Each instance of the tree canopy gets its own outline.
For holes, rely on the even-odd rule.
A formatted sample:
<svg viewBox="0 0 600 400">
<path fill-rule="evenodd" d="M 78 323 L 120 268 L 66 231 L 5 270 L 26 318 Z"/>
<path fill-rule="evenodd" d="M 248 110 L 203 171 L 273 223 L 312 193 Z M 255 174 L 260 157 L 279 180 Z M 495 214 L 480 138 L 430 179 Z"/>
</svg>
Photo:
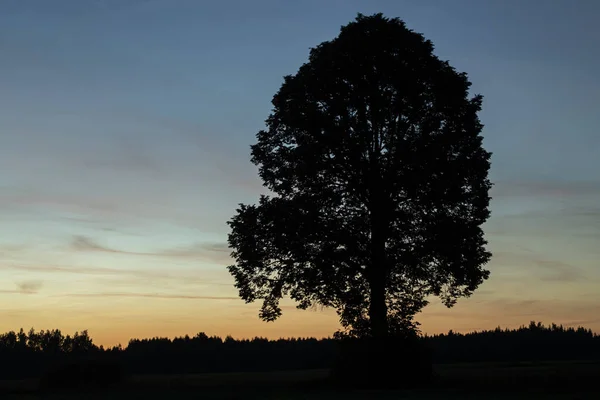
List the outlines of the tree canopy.
<svg viewBox="0 0 600 400">
<path fill-rule="evenodd" d="M 484 267 L 491 257 L 481 226 L 489 218 L 490 154 L 482 147 L 482 127 L 478 115 L 482 105 L 482 95 L 471 96 L 468 77 L 434 55 L 432 42 L 408 28 L 402 20 L 377 14 L 369 16 L 360 15 L 342 28 L 338 36 L 311 49 L 309 59 L 294 75 L 285 76 L 282 86 L 272 99 L 273 109 L 251 150 L 251 160 L 259 169 L 259 175 L 272 194 L 260 196 L 258 204 L 241 204 L 229 223 L 231 230 L 228 240 L 235 263 L 228 267 L 241 298 L 247 302 L 263 300 L 259 317 L 270 322 L 281 316 L 280 299 L 290 297 L 301 310 L 317 305 L 336 309 L 346 334 L 380 337 L 416 329 L 415 314 L 427 305 L 429 296 L 437 296 L 450 308 L 461 297 L 470 296 L 490 274 Z"/>
</svg>

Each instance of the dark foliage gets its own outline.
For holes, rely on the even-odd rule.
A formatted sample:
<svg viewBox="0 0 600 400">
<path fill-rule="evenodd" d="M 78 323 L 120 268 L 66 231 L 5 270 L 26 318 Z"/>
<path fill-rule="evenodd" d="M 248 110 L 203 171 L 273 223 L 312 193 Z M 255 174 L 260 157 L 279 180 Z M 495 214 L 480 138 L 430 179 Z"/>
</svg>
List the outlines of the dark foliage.
<svg viewBox="0 0 600 400">
<path fill-rule="evenodd" d="M 423 338 L 430 344 L 434 357 L 434 362 L 443 363 L 480 362 L 554 361 L 561 360 L 600 360 L 600 336 L 594 334 L 591 330 L 580 327 L 576 328 L 566 328 L 560 325 L 552 324 L 547 327 L 539 323 L 531 322 L 528 326 L 513 330 L 497 328 L 495 330 L 460 334 L 451 331 L 447 334 L 437 335 Z"/>
<path fill-rule="evenodd" d="M 45 387 L 65 387 L 115 384 L 126 374 L 172 374 L 218 372 L 280 371 L 289 370 L 323 369 L 342 364 L 360 369 L 370 344 L 357 346 L 351 339 L 291 339 L 269 340 L 258 338 L 250 340 L 210 337 L 202 333 L 173 339 L 161 338 L 131 340 L 126 348 L 117 347 L 106 349 L 94 345 L 86 332 L 69 337 L 57 330 L 21 332 L 0 334 L 0 379 L 43 378 Z M 387 343 L 380 351 L 388 353 L 382 359 L 400 360 L 402 352 L 417 357 L 406 366 L 427 369 L 430 357 L 434 364 L 465 362 L 505 362 L 573 360 L 600 360 L 600 337 L 583 328 L 566 328 L 554 325 L 546 327 L 532 322 L 529 326 L 514 330 L 495 330 L 464 334 L 450 333 L 442 335 L 408 338 L 396 343 Z M 413 340 L 419 343 L 418 347 L 407 349 L 406 340 Z M 381 366 L 390 364 L 381 362 Z"/>
<path fill-rule="evenodd" d="M 273 196 L 261 196 L 258 205 L 241 205 L 230 222 L 229 244 L 236 263 L 228 268 L 244 301 L 263 300 L 260 318 L 271 322 L 280 316 L 279 300 L 288 295 L 302 310 L 317 304 L 337 310 L 345 333 L 356 337 L 397 335 L 401 331 L 417 329 L 413 317 L 427 304 L 426 297 L 435 294 L 450 308 L 459 297 L 469 296 L 490 274 L 483 268 L 490 258 L 481 226 L 488 219 L 490 153 L 482 149 L 482 125 L 477 116 L 482 104 L 482 96 L 469 96 L 469 78 L 433 55 L 433 43 L 406 27 L 403 21 L 378 15 L 361 16 L 341 29 L 339 36 L 312 49 L 308 60 L 295 75 L 287 76 L 272 101 L 273 110 L 251 150 L 253 163 L 259 167 L 259 175 Z"/>
</svg>

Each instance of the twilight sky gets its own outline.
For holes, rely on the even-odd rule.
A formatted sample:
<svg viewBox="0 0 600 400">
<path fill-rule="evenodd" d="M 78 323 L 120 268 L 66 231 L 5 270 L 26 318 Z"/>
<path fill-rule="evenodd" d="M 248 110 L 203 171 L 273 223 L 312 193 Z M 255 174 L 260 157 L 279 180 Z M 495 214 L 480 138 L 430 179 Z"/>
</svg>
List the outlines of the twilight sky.
<svg viewBox="0 0 600 400">
<path fill-rule="evenodd" d="M 270 101 L 286 74 L 294 73 L 307 58 L 309 48 L 334 37 L 359 12 L 401 18 L 436 44 L 437 54 L 471 76 L 474 91 L 484 94 L 485 146 L 492 152 L 493 216 L 485 228 L 494 257 L 489 265 L 492 275 L 475 296 L 448 310 L 435 303 L 418 316 L 426 333 L 524 325 L 533 319 L 548 323 L 583 324 L 600 332 L 600 80 L 596 78 L 600 67 L 600 2 L 593 0 L 363 0 L 222 0 L 218 2 L 184 0 L 2 0 L 0 14 L 0 330 L 60 328 L 68 333 L 88 328 L 96 342 L 111 345 L 136 337 L 185 335 L 199 333 L 239 336 L 328 336 L 338 328 L 333 311 L 297 311 L 287 306 L 280 321 L 268 325 L 257 318 L 259 304 L 243 305 L 227 272 L 226 224 L 239 202 L 254 202 L 262 188 L 249 158 L 249 146 L 271 110 Z"/>
</svg>

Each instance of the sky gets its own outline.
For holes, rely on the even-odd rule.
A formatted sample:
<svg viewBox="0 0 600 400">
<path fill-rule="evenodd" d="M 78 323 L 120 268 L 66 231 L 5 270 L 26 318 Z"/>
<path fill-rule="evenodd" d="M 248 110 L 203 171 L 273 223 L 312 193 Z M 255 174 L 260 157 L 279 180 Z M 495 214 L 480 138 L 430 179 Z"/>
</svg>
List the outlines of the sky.
<svg viewBox="0 0 600 400">
<path fill-rule="evenodd" d="M 448 310 L 435 301 L 416 317 L 426 333 L 521 326 L 531 320 L 585 326 L 600 332 L 600 80 L 596 78 L 600 67 L 600 2 L 593 0 L 412 0 L 197 1 L 190 0 L 2 0 L 0 20 L 0 331 L 59 328 L 66 333 L 87 329 L 97 343 L 112 345 L 137 337 L 192 335 L 201 331 L 214 335 L 241 337 L 330 336 L 339 326 L 332 310 L 296 311 L 291 303 L 285 303 L 283 318 L 271 324 L 258 320 L 259 303 L 247 305 L 240 300 L 225 267 L 230 263 L 226 223 L 240 203 L 254 203 L 263 189 L 249 158 L 249 148 L 270 112 L 272 95 L 278 90 L 285 75 L 294 73 L 307 59 L 310 48 L 333 37 L 360 12 L 399 18 L 434 42 L 437 55 L 470 76 L 474 92 L 483 94 L 484 146 L 492 153 L 492 216 L 484 230 L 494 257 L 488 265 L 492 275 L 474 295 Z"/>
</svg>

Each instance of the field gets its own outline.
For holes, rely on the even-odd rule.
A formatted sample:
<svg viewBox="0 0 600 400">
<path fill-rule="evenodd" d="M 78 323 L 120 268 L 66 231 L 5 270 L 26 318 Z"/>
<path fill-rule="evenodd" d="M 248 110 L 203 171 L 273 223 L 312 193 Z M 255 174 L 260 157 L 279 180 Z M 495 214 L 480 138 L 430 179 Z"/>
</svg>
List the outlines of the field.
<svg viewBox="0 0 600 400">
<path fill-rule="evenodd" d="M 328 387 L 325 383 L 328 374 L 327 370 L 294 371 L 262 373 L 216 374 L 155 376 L 151 375 L 133 376 L 121 387 L 97 393 L 80 392 L 45 394 L 36 392 L 36 381 L 13 381 L 0 383 L 0 396 L 4 399 L 117 399 L 171 399 L 175 400 L 200 399 L 212 400 L 229 399 L 276 399 L 280 400 L 321 399 L 375 399 L 403 399 L 407 400 L 450 399 L 594 399 L 600 398 L 600 362 L 556 362 L 552 363 L 487 364 L 461 364 L 436 366 L 437 381 L 429 387 L 417 390 L 389 392 L 345 391 Z"/>
</svg>

